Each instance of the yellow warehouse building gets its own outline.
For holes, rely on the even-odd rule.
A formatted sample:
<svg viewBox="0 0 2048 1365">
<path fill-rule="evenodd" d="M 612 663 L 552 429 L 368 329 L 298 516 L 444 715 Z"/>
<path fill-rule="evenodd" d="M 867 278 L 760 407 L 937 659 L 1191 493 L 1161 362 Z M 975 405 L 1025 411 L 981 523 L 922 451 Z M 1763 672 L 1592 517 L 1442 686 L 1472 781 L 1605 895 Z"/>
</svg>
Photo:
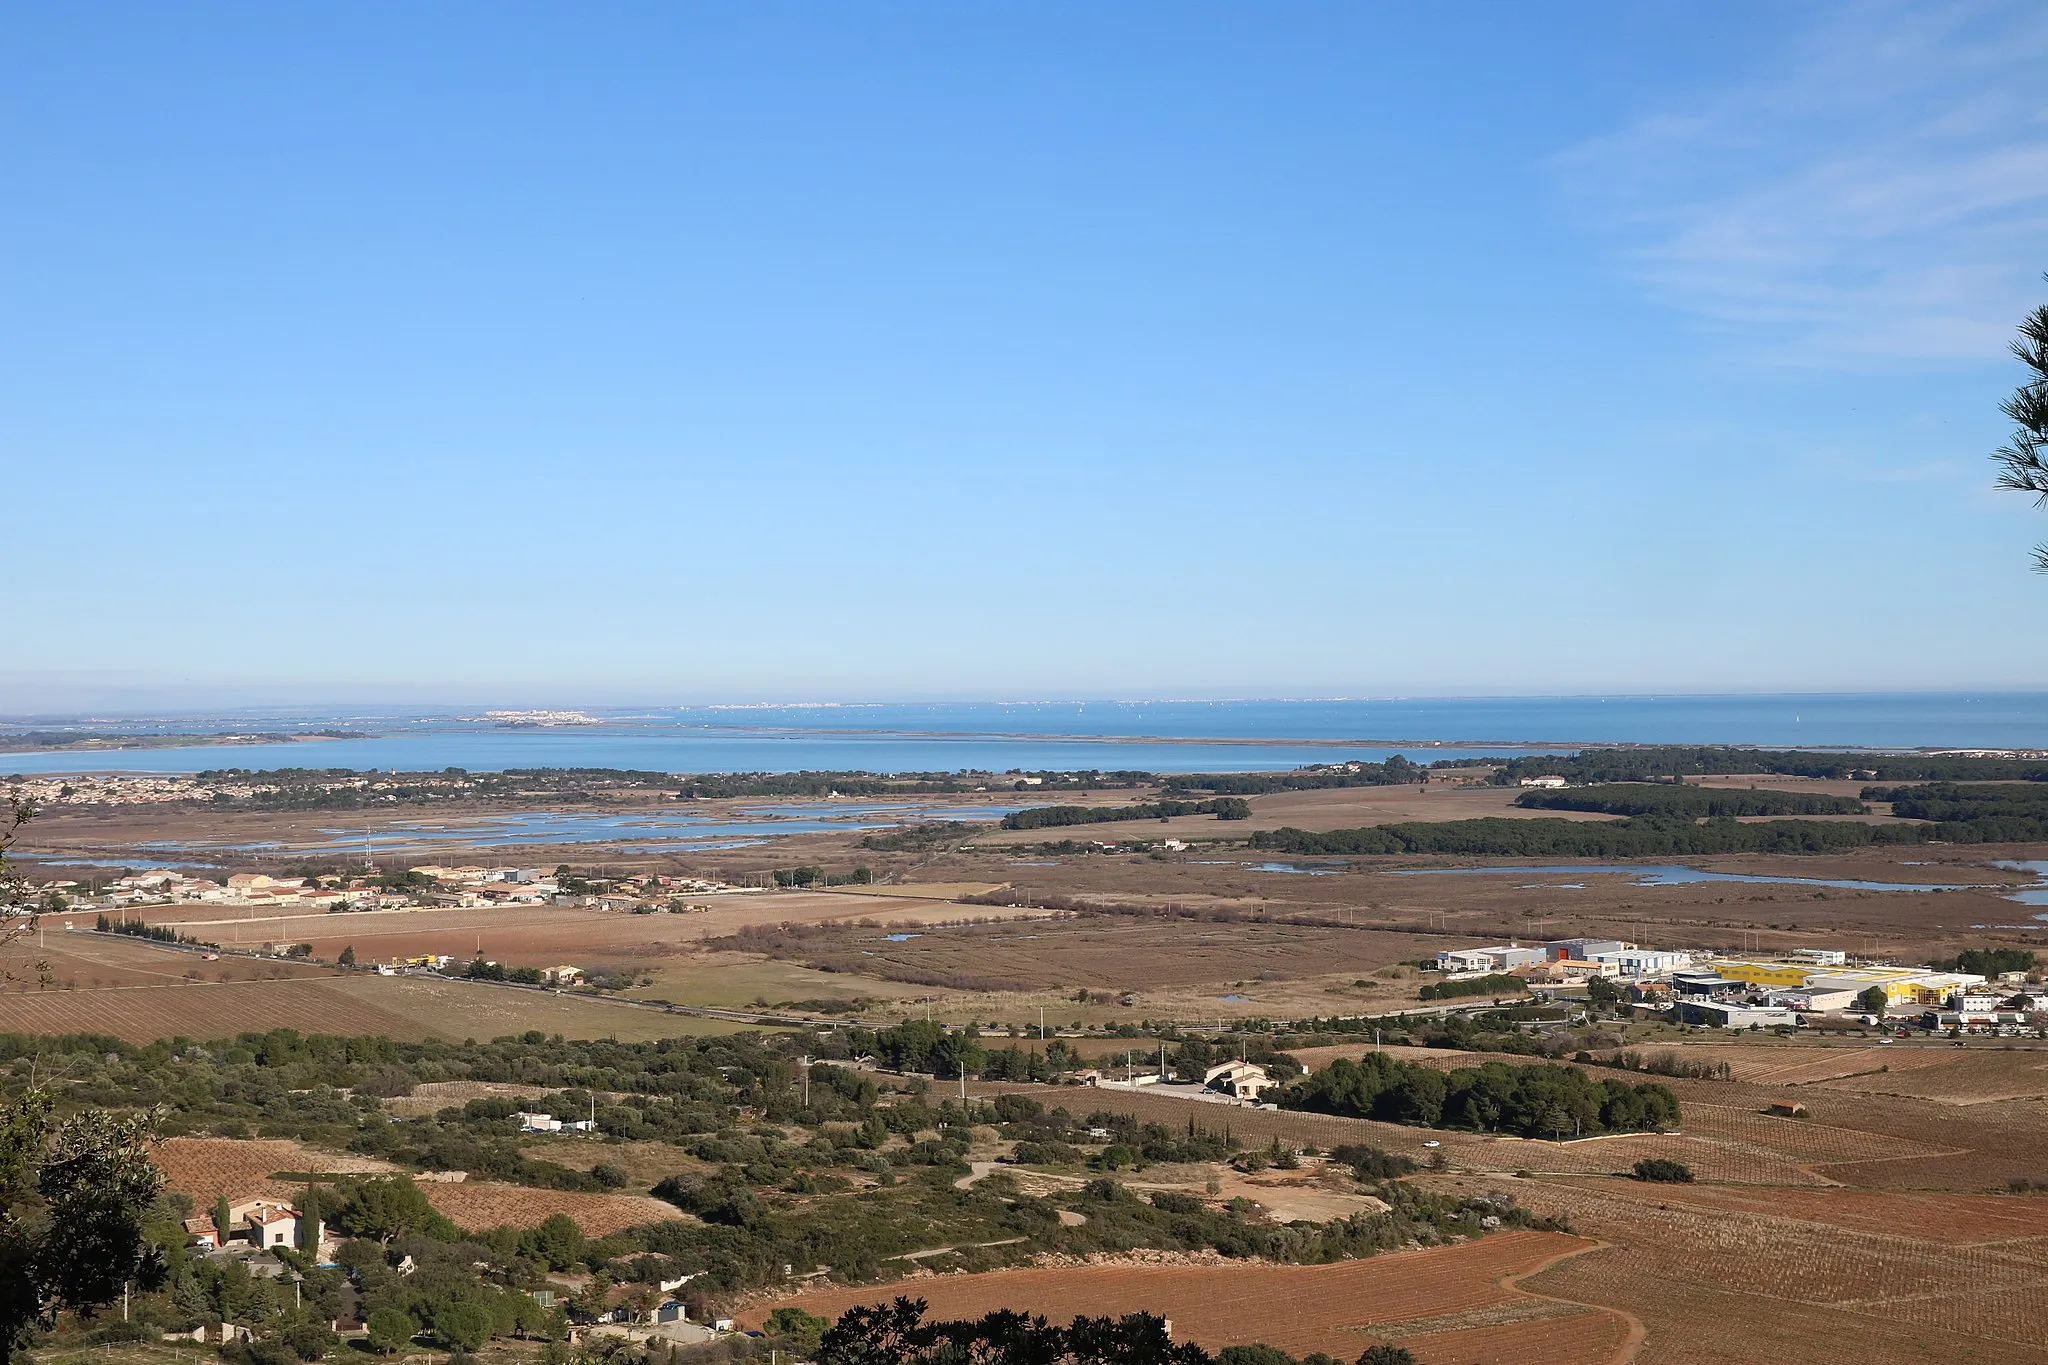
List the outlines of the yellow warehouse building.
<svg viewBox="0 0 2048 1365">
<path fill-rule="evenodd" d="M 1884 988 L 1888 1004 L 1938 1007 L 1959 987 L 1982 983 L 1982 977 L 1959 973 L 1935 972 L 1922 968 L 1882 967 L 1825 967 L 1812 964 L 1771 961 L 1715 960 L 1708 964 L 1724 978 L 1767 989 L 1791 989 L 1823 985 L 1859 990 L 1875 985 Z"/>
</svg>

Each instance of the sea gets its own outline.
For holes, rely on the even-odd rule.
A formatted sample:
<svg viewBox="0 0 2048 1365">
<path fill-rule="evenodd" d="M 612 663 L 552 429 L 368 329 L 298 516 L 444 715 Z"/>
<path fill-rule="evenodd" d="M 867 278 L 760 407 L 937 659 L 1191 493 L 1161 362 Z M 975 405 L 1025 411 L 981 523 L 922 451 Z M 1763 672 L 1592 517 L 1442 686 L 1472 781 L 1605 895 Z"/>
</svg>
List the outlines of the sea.
<svg viewBox="0 0 2048 1365">
<path fill-rule="evenodd" d="M 1863 750 L 2048 747 L 2048 692 L 1836 694 L 897 703 L 580 708 L 591 724 L 517 725 L 475 710 L 382 708 L 262 709 L 124 717 L 0 719 L 0 732 L 64 728 L 107 734 L 356 731 L 362 738 L 121 750 L 0 753 L 0 773 L 154 772 L 301 767 L 414 771 L 589 767 L 684 773 L 842 771 L 885 773 L 1134 770 L 1168 773 L 1276 770 L 1351 760 L 1380 761 L 1397 753 L 1417 762 L 1564 752 L 1589 744 L 1723 744 Z"/>
</svg>

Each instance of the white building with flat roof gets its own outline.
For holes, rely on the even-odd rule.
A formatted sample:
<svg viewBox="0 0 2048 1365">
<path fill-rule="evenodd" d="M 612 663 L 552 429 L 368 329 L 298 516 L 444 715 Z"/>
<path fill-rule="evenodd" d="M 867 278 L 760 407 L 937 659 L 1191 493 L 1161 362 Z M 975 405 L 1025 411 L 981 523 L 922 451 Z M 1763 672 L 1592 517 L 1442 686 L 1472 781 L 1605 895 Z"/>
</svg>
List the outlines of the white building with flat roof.
<svg viewBox="0 0 2048 1365">
<path fill-rule="evenodd" d="M 1592 960 L 1615 965 L 1621 975 L 1629 977 L 1664 975 L 1690 966 L 1693 961 L 1692 953 L 1681 951 L 1667 951 L 1629 947 L 1618 950 L 1591 954 Z"/>
<path fill-rule="evenodd" d="M 1503 972 L 1519 966 L 1545 962 L 1550 955 L 1541 947 L 1528 948 L 1511 945 L 1496 945 L 1462 950 L 1441 951 L 1437 956 L 1438 969 L 1448 972 Z"/>
</svg>

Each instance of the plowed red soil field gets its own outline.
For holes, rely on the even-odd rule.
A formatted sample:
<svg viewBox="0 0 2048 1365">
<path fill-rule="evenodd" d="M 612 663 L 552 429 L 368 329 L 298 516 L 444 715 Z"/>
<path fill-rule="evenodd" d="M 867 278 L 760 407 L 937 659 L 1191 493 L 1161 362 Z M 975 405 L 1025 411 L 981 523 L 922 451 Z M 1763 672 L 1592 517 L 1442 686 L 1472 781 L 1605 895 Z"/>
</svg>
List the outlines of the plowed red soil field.
<svg viewBox="0 0 2048 1365">
<path fill-rule="evenodd" d="M 388 1163 L 368 1157 L 321 1151 L 290 1140 L 202 1138 L 179 1137 L 165 1140 L 154 1149 L 153 1157 L 165 1173 L 169 1189 L 193 1196 L 195 1210 L 209 1209 L 215 1199 L 224 1194 L 232 1201 L 255 1197 L 290 1198 L 303 1185 L 299 1182 L 280 1182 L 269 1179 L 273 1174 L 291 1172 L 353 1174 L 374 1174 L 394 1170 Z"/>
<path fill-rule="evenodd" d="M 1350 1360 L 1376 1341 L 1397 1341 L 1427 1363 L 1500 1358 L 1595 1365 L 1615 1359 L 1631 1325 L 1623 1315 L 1594 1312 L 1523 1293 L 1504 1281 L 1590 1248 L 1586 1241 L 1553 1233 L 1510 1232 L 1454 1246 L 1317 1266 L 1250 1263 L 1215 1266 L 1082 1266 L 922 1278 L 899 1285 L 839 1288 L 753 1306 L 746 1319 L 755 1325 L 783 1301 L 827 1317 L 901 1293 L 927 1300 L 934 1319 L 972 1318 L 1003 1307 L 1043 1314 L 1053 1321 L 1147 1310 L 1172 1321 L 1174 1337 L 1216 1347 L 1262 1341 L 1300 1355 L 1320 1350 Z"/>
<path fill-rule="evenodd" d="M 2048 1348 L 2048 1285 L 2034 1241 L 2001 1242 L 1999 1235 L 2024 1234 L 2042 1225 L 2036 1199 L 2016 1196 L 2003 1216 L 1983 1203 L 1857 1191 L 1789 1191 L 1780 1212 L 1766 1199 L 1744 1193 L 1650 1186 L 1630 1181 L 1536 1181 L 1515 1184 L 1521 1203 L 1540 1212 L 1568 1216 L 1577 1231 L 1615 1244 L 1622 1254 L 1601 1252 L 1601 1301 L 1644 1313 L 1660 1352 L 1718 1330 L 1715 1323 L 1689 1323 L 1660 1330 L 1654 1316 L 1670 1310 L 1669 1296 L 1687 1286 L 1712 1285 L 1722 1312 L 1739 1311 L 1761 1331 L 1782 1340 L 1779 1322 L 1800 1317 L 1794 1304 L 1841 1323 L 1844 1340 L 1865 1341 L 1873 1334 L 1862 1322 L 1880 1322 L 1977 1343 L 1986 1359 L 1998 1343 L 2040 1351 Z M 1532 1278 L 1531 1288 L 1576 1299 L 1589 1271 L 1565 1266 Z M 1928 1231 L 1923 1220 L 1965 1216 L 1987 1213 L 1987 1222 L 1972 1232 L 1953 1225 Z M 1762 1361 L 1773 1357 L 1748 1352 L 1705 1357 Z M 1477 1189 L 1465 1178 L 1441 1182 L 1453 1189 Z M 1860 1359 L 1828 1350 L 1826 1359 Z M 1837 1212 L 1828 1206 L 1840 1194 L 1844 1202 Z M 1737 1296 L 1737 1310 L 1722 1295 Z"/>
<path fill-rule="evenodd" d="M 600 1237 L 635 1225 L 679 1219 L 681 1215 L 673 1206 L 647 1196 L 572 1192 L 466 1181 L 459 1183 L 427 1183 L 420 1187 L 435 1208 L 465 1230 L 482 1230 L 502 1225 L 529 1229 L 555 1213 L 566 1214 L 575 1220 L 589 1237 Z"/>
<path fill-rule="evenodd" d="M 436 1032 L 403 1014 L 353 996 L 342 978 L 329 978 L 142 986 L 0 994 L 0 1032 L 110 1034 L 139 1044 L 172 1037 L 207 1039 L 281 1027 L 338 1034 L 380 1034 L 403 1040 L 419 1040 Z"/>
<path fill-rule="evenodd" d="M 288 1140 L 252 1139 L 171 1138 L 158 1145 L 153 1156 L 166 1173 L 169 1189 L 191 1195 L 196 1209 L 206 1209 L 223 1193 L 232 1200 L 255 1197 L 292 1198 L 305 1182 L 271 1180 L 276 1173 L 322 1173 L 342 1175 L 374 1175 L 395 1171 L 390 1164 L 370 1158 L 322 1151 Z M 646 1196 L 556 1191 L 472 1181 L 421 1182 L 429 1202 L 463 1229 L 479 1230 L 502 1225 L 533 1227 L 554 1213 L 567 1213 L 593 1238 L 640 1224 L 681 1217 L 673 1206 Z"/>
<path fill-rule="evenodd" d="M 1925 1064 L 1905 1070 L 1896 1066 L 1875 1074 L 1864 1074 L 1827 1081 L 1821 1088 L 1830 1091 L 1925 1098 L 1957 1105 L 1974 1105 L 1999 1100 L 2048 1096 L 2048 1050 L 2028 1048 L 2008 1051 L 1977 1049 L 1925 1054 Z"/>
<path fill-rule="evenodd" d="M 1887 1192 L 1843 1188 L 1821 1189 L 1758 1188 L 1697 1184 L 1663 1187 L 1654 1191 L 1654 1202 L 1710 1212 L 1719 1211 L 1822 1224 L 1851 1231 L 1897 1236 L 1948 1246 L 1967 1246 L 2048 1237 L 2048 1196 Z M 1637 1199 L 1652 1197 L 1641 1184 L 1624 1180 L 1587 1181 L 1586 1188 Z"/>
<path fill-rule="evenodd" d="M 1722 1285 L 1710 1267 L 1687 1279 L 1642 1264 L 1631 1248 L 1613 1247 L 1562 1262 L 1527 1281 L 1531 1289 L 1580 1301 L 1624 1307 L 1642 1319 L 1648 1335 L 1631 1365 L 1771 1365 L 1791 1359 L 1848 1365 L 2048 1365 L 2048 1352 L 2038 1343 L 1944 1332 L 1907 1319 L 1733 1291 Z M 1510 1349 L 1491 1356 L 1470 1355 L 1464 1361 L 1511 1361 L 1518 1358 Z"/>
<path fill-rule="evenodd" d="M 278 958 L 226 955 L 209 960 L 196 951 L 170 948 L 129 936 L 45 929 L 40 945 L 27 945 L 20 951 L 47 963 L 52 986 L 39 986 L 32 975 L 9 986 L 4 995 L 46 995 L 58 990 L 224 983 L 333 977 L 334 969 Z"/>
</svg>

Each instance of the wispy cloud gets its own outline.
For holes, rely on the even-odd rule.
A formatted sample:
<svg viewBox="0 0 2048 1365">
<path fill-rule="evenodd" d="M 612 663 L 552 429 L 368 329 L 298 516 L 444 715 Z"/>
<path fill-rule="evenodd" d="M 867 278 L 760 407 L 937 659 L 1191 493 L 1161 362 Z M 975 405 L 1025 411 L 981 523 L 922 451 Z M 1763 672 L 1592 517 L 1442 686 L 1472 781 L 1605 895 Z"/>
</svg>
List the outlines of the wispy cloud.
<svg viewBox="0 0 2048 1365">
<path fill-rule="evenodd" d="M 1920 5 L 1872 0 L 1829 10 L 1775 62 L 1743 84 L 1652 115 L 1558 157 L 1557 168 L 1568 188 L 1620 239 L 1627 266 L 1657 297 L 1701 315 L 1753 331 L 1761 349 L 1796 363 L 1856 366 L 1900 361 L 1989 357 L 1999 354 L 2020 311 L 2039 298 L 2048 245 L 2048 10 L 2037 3 Z"/>
</svg>

